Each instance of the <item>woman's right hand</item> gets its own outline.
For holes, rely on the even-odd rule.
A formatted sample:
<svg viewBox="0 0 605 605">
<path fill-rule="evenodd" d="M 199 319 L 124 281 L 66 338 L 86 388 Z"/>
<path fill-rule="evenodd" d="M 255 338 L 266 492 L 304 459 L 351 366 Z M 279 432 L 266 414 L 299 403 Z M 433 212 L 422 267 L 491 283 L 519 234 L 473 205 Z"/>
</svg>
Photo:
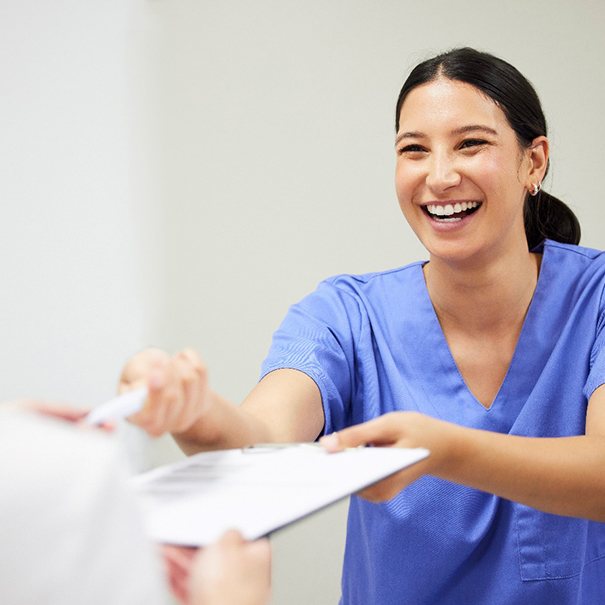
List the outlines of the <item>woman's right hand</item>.
<svg viewBox="0 0 605 605">
<path fill-rule="evenodd" d="M 165 433 L 184 433 L 196 423 L 210 405 L 210 396 L 206 368 L 195 351 L 186 349 L 172 356 L 159 349 L 149 348 L 135 355 L 127 362 L 122 372 L 119 385 L 120 392 L 143 387 L 148 388 L 148 397 L 141 411 L 129 417 L 130 421 L 143 429 L 152 436 L 159 436 Z"/>
</svg>

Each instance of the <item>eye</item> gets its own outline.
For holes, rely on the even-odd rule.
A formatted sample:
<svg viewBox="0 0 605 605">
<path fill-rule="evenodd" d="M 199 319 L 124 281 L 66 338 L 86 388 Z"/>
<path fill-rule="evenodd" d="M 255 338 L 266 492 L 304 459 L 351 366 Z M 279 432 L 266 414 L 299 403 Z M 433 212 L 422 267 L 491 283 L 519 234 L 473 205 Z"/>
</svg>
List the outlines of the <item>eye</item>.
<svg viewBox="0 0 605 605">
<path fill-rule="evenodd" d="M 424 147 L 418 144 L 410 144 L 403 147 L 398 148 L 397 151 L 398 155 L 404 155 L 402 154 L 411 155 L 418 155 L 427 151 Z"/>
<path fill-rule="evenodd" d="M 459 146 L 460 149 L 468 149 L 480 147 L 490 144 L 487 140 L 470 138 L 462 141 Z"/>
</svg>

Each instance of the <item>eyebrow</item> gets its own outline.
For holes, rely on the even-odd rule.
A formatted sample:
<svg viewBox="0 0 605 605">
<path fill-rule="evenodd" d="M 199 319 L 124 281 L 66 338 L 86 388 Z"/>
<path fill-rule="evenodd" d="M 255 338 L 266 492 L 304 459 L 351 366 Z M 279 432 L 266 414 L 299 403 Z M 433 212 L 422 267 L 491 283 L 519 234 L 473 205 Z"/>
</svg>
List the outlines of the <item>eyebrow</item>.
<svg viewBox="0 0 605 605">
<path fill-rule="evenodd" d="M 470 124 L 455 129 L 451 131 L 451 135 L 459 135 L 471 132 L 482 132 L 496 136 L 498 135 L 498 132 L 492 128 L 484 125 L 476 124 Z M 395 144 L 406 138 L 423 138 L 427 135 L 419 131 L 406 131 L 396 136 Z"/>
</svg>

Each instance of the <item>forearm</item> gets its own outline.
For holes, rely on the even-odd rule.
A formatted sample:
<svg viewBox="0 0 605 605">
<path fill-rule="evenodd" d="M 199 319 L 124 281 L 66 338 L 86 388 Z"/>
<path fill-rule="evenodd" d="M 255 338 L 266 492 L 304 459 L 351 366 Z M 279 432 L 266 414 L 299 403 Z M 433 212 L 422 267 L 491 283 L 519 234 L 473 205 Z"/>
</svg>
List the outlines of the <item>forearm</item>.
<svg viewBox="0 0 605 605">
<path fill-rule="evenodd" d="M 301 372 L 289 369 L 282 369 L 270 373 L 261 380 L 240 405 L 234 405 L 218 394 L 211 392 L 205 405 L 206 409 L 195 423 L 186 431 L 174 436 L 182 449 L 189 454 L 204 450 L 234 448 L 259 443 L 303 441 L 312 441 L 320 434 L 324 421 L 320 392 L 316 384 L 307 376 Z"/>
<path fill-rule="evenodd" d="M 587 518 L 605 522 L 605 437 L 600 435 L 557 438 L 527 438 L 458 427 L 450 427 L 451 446 L 449 459 L 432 473 L 437 476 L 509 499 L 549 513 Z"/>
<path fill-rule="evenodd" d="M 273 441 L 271 433 L 265 424 L 241 406 L 235 405 L 216 393 L 210 392 L 208 406 L 212 408 L 211 413 L 204 414 L 187 430 L 181 433 L 173 433 L 173 437 L 181 449 L 189 455 L 202 451 L 242 447 L 256 443 Z"/>
</svg>

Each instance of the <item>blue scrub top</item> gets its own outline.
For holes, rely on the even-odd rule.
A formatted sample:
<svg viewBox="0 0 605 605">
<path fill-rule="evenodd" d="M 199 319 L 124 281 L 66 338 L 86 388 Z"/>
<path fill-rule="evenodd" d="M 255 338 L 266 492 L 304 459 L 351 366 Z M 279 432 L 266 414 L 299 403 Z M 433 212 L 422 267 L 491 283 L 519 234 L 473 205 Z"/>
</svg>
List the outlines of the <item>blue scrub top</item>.
<svg viewBox="0 0 605 605">
<path fill-rule="evenodd" d="M 389 271 L 358 276 L 342 275 L 323 281 L 314 292 L 292 307 L 276 333 L 261 375 L 282 368 L 298 369 L 312 378 L 321 390 L 326 434 L 398 410 L 414 410 L 460 425 L 515 435 L 552 437 L 584 434 L 587 402 L 594 389 L 605 383 L 605 253 L 546 240 L 539 279 L 508 373 L 491 407 L 487 409 L 470 393 L 453 359 L 428 294 L 420 262 Z M 605 524 L 543 513 L 523 505 L 427 475 L 387 502 L 375 505 L 353 496 L 350 505 L 342 585 L 343 605 L 460 605 L 465 603 L 499 605 L 596 605 L 605 602 Z"/>
</svg>

